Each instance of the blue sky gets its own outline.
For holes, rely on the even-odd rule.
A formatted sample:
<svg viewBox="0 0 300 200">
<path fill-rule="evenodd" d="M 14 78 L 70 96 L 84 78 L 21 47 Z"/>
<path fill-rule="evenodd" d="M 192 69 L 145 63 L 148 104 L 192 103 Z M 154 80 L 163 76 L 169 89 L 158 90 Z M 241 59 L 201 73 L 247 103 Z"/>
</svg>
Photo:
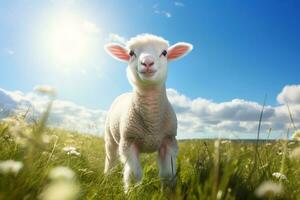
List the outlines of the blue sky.
<svg viewBox="0 0 300 200">
<path fill-rule="evenodd" d="M 107 110 L 115 97 L 124 92 L 131 90 L 125 75 L 126 65 L 110 58 L 103 50 L 103 45 L 111 40 L 110 35 L 115 34 L 127 39 L 140 33 L 151 33 L 162 36 L 172 43 L 182 41 L 191 42 L 194 46 L 194 50 L 185 58 L 170 64 L 170 70 L 166 87 L 175 89 L 188 98 L 193 99 L 199 97 L 221 103 L 237 98 L 255 102 L 262 103 L 265 94 L 268 94 L 268 104 L 274 106 L 278 104 L 276 97 L 282 90 L 284 86 L 299 84 L 300 65 L 300 3 L 296 1 L 189 1 L 184 0 L 180 1 L 167 0 L 163 1 L 140 1 L 136 0 L 124 1 L 119 0 L 109 1 L 75 0 L 47 0 L 43 1 L 33 0 L 16 0 L 14 1 L 0 1 L 0 64 L 1 72 L 0 87 L 10 91 L 19 90 L 25 93 L 30 92 L 37 85 L 45 84 L 54 86 L 59 91 L 59 99 L 71 101 L 90 108 Z M 51 49 L 56 42 L 54 36 L 62 26 L 74 23 L 74 32 L 80 28 L 78 22 L 82 22 L 87 29 L 84 33 L 84 44 L 85 52 L 77 51 L 67 54 L 72 58 L 67 61 L 61 59 Z M 82 47 L 73 43 L 73 48 Z M 66 51 L 70 50 L 69 46 Z"/>
<path fill-rule="evenodd" d="M 163 36 L 172 43 L 179 41 L 188 41 L 194 45 L 194 51 L 184 59 L 170 64 L 170 73 L 167 86 L 178 90 L 191 97 L 199 96 L 220 102 L 234 98 L 241 98 L 262 102 L 265 92 L 269 97 L 269 103 L 275 104 L 276 96 L 285 84 L 294 84 L 299 82 L 300 62 L 300 21 L 299 4 L 295 1 L 253 1 L 249 2 L 241 1 L 181 1 L 185 6 L 175 6 L 174 1 L 98 1 L 68 1 L 64 3 L 50 1 L 11 1 L 1 2 L 0 13 L 1 24 L 0 41 L 2 51 L 0 59 L 2 77 L 0 81 L 0 85 L 6 89 L 28 91 L 38 84 L 48 84 L 57 86 L 61 97 L 95 108 L 107 108 L 116 95 L 131 89 L 124 74 L 126 65 L 113 60 L 104 53 L 102 46 L 109 33 L 115 33 L 127 38 L 140 33 L 148 32 Z M 86 77 L 77 72 L 78 67 L 68 76 L 61 75 L 57 70 L 48 69 L 44 75 L 43 62 L 38 57 L 37 51 L 43 47 L 33 47 L 35 40 L 47 27 L 47 17 L 52 18 L 57 12 L 67 12 L 90 21 L 98 26 L 101 32 L 98 51 L 99 59 L 93 58 L 95 62 L 81 63 L 81 69 L 87 69 Z M 105 59 L 105 68 L 110 71 L 109 78 L 99 78 L 107 75 L 101 73 L 101 64 L 100 59 Z M 154 13 L 155 4 L 160 9 L 172 13 L 170 18 L 163 15 Z M 86 65 L 93 65 L 99 69 L 98 76 L 93 70 L 87 71 L 91 67 Z M 10 56 L 2 52 L 6 49 L 10 49 L 16 53 Z M 114 88 L 106 88 L 109 84 Z"/>
</svg>

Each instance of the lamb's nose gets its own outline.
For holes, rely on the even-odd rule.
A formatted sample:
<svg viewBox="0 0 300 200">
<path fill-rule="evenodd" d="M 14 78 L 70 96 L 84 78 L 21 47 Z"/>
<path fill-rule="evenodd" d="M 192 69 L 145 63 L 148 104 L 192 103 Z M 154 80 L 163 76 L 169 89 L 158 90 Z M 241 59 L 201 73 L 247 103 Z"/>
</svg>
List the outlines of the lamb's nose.
<svg viewBox="0 0 300 200">
<path fill-rule="evenodd" d="M 149 68 L 154 65 L 154 62 L 152 58 L 150 57 L 146 57 L 141 60 L 141 64 L 147 68 Z"/>
</svg>

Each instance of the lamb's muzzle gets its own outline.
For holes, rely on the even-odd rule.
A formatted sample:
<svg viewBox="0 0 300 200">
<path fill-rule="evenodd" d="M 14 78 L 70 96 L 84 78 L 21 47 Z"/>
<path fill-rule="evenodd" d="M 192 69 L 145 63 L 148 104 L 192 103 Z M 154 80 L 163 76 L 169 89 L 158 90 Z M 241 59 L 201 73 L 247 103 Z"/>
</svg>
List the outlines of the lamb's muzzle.
<svg viewBox="0 0 300 200">
<path fill-rule="evenodd" d="M 141 60 L 141 64 L 147 68 L 149 68 L 154 65 L 154 58 L 150 55 L 146 55 L 142 57 Z"/>
<path fill-rule="evenodd" d="M 105 46 L 106 51 L 113 57 L 117 59 L 128 63 L 127 72 L 127 77 L 133 88 L 132 93 L 126 93 L 118 97 L 113 103 L 108 113 L 105 128 L 105 145 L 106 153 L 105 168 L 104 172 L 107 173 L 116 165 L 118 154 L 124 166 L 124 179 L 125 191 L 127 191 L 131 180 L 130 178 L 132 174 L 135 182 L 140 181 L 142 177 L 142 170 L 139 161 L 139 153 L 145 153 L 158 152 L 159 175 L 164 184 L 169 184 L 174 185 L 176 180 L 176 160 L 178 148 L 176 139 L 177 131 L 177 121 L 175 113 L 167 98 L 165 84 L 168 69 L 167 64 L 169 61 L 177 59 L 184 56 L 192 50 L 192 45 L 187 43 L 178 43 L 170 47 L 167 41 L 160 37 L 148 34 L 143 34 L 130 39 L 127 43 L 126 47 L 119 44 L 112 43 Z"/>
</svg>

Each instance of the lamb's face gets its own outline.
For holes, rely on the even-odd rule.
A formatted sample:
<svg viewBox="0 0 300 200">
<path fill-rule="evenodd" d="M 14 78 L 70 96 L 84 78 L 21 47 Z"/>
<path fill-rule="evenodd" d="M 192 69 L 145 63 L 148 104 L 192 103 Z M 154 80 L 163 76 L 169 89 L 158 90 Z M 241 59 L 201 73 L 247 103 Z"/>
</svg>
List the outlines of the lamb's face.
<svg viewBox="0 0 300 200">
<path fill-rule="evenodd" d="M 124 47 L 118 44 L 108 44 L 106 47 L 107 52 L 115 58 L 122 61 L 126 61 L 128 63 L 127 74 L 129 80 L 134 86 L 161 85 L 166 81 L 168 68 L 167 67 L 168 61 L 174 60 L 179 58 L 185 55 L 192 50 L 192 45 L 185 43 L 178 43 L 170 47 L 167 41 L 157 36 L 145 34 L 133 38 L 127 42 L 127 47 Z"/>
<path fill-rule="evenodd" d="M 142 44 L 134 44 L 129 46 L 130 58 L 128 64 L 127 74 L 130 81 L 136 84 L 148 84 L 146 85 L 160 84 L 164 83 L 167 77 L 167 54 L 168 44 L 166 43 L 150 41 L 151 42 L 146 42 Z"/>
</svg>

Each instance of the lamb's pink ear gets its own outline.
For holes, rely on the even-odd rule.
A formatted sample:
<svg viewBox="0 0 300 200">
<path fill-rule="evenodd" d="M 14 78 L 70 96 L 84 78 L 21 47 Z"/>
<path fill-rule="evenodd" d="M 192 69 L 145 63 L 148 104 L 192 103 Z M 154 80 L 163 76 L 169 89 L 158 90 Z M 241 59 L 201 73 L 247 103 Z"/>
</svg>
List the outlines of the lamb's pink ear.
<svg viewBox="0 0 300 200">
<path fill-rule="evenodd" d="M 126 48 L 119 44 L 115 43 L 110 43 L 106 45 L 104 46 L 106 47 L 104 47 L 107 53 L 112 56 L 112 57 L 116 59 L 124 62 L 128 62 L 130 58 L 129 53 L 128 55 L 128 50 Z"/>
<path fill-rule="evenodd" d="M 179 42 L 174 45 L 170 47 L 169 46 L 167 57 L 169 61 L 174 60 L 181 58 L 186 55 L 193 49 L 193 45 L 192 45 L 188 43 L 183 42 Z"/>
</svg>

